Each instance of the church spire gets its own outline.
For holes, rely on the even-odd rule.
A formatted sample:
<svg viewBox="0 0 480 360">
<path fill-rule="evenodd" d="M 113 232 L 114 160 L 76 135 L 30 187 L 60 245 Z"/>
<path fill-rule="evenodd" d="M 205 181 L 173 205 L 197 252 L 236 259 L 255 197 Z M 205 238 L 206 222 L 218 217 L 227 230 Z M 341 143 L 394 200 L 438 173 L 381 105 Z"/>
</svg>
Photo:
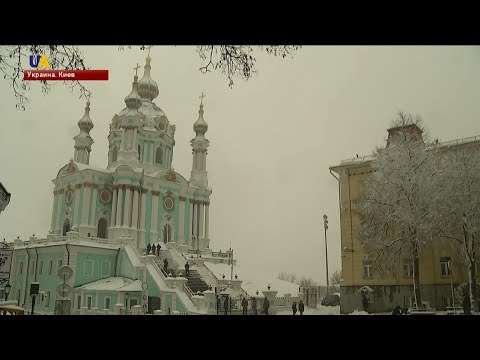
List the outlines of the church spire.
<svg viewBox="0 0 480 360">
<path fill-rule="evenodd" d="M 151 66 L 150 50 L 152 46 L 148 46 L 148 54 L 146 59 L 146 63 L 144 67 L 144 74 L 142 78 L 139 82 L 138 90 L 139 94 L 142 99 L 147 99 L 151 101 L 157 97 L 159 93 L 158 84 L 152 79 L 150 74 Z"/>
<path fill-rule="evenodd" d="M 86 105 L 85 110 L 84 116 L 78 121 L 78 126 L 81 132 L 76 136 L 74 138 L 75 143 L 74 150 L 74 161 L 80 163 L 87 165 L 89 164 L 89 158 L 91 150 L 91 146 L 94 142 L 91 137 L 89 133 L 94 126 L 92 121 L 90 118 L 90 99 L 91 93 L 89 93 Z"/>
<path fill-rule="evenodd" d="M 196 134 L 195 138 L 191 140 L 192 151 L 193 155 L 193 161 L 190 182 L 191 185 L 204 189 L 206 189 L 208 185 L 206 166 L 206 161 L 207 149 L 209 145 L 209 140 L 204 137 L 208 129 L 208 125 L 203 117 L 204 113 L 203 106 L 203 98 L 206 96 L 202 93 L 200 97 L 201 100 L 199 112 L 199 116 L 196 122 L 194 123 L 193 128 Z"/>
<path fill-rule="evenodd" d="M 140 67 L 137 62 L 137 66 L 133 69 L 135 69 L 135 73 L 134 80 L 132 84 L 132 89 L 129 95 L 125 98 L 125 102 L 127 106 L 127 108 L 132 109 L 136 109 L 140 108 L 141 104 L 141 99 L 138 93 L 138 77 L 137 72 L 139 67 Z"/>
</svg>

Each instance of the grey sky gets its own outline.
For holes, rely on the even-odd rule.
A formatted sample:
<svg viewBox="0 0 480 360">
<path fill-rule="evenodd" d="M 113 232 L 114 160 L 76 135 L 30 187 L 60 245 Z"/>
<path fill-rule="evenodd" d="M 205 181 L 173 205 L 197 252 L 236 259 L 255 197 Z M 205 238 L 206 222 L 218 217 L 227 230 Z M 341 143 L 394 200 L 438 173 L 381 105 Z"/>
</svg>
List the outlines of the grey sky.
<svg viewBox="0 0 480 360">
<path fill-rule="evenodd" d="M 341 268 L 338 194 L 337 181 L 329 174 L 328 167 L 346 158 L 370 154 L 375 146 L 384 144 L 388 125 L 399 110 L 421 114 L 433 139 L 447 140 L 480 134 L 480 108 L 477 103 L 480 92 L 480 47 L 303 47 L 294 59 L 278 59 L 265 55 L 257 55 L 258 75 L 247 82 L 237 80 L 233 89 L 228 88 L 226 79 L 218 73 L 203 75 L 197 70 L 202 64 L 193 47 L 156 47 L 152 49 L 152 76 L 159 86 L 160 93 L 156 101 L 177 128 L 173 163 L 174 169 L 189 179 L 192 162 L 190 142 L 194 135 L 192 126 L 198 115 L 199 95 L 205 91 L 205 119 L 210 126 L 206 136 L 211 142 L 207 158 L 208 182 L 213 188 L 210 211 L 211 247 L 225 250 L 231 243 L 241 264 L 272 275 L 282 271 L 293 272 L 325 283 L 325 254 L 322 217 L 325 212 L 329 217 L 329 263 L 331 272 Z M 26 111 L 16 111 L 14 97 L 6 81 L 0 81 L 0 180 L 12 195 L 11 203 L 0 216 L 0 237 L 11 239 L 19 235 L 25 238 L 34 234 L 45 236 L 50 226 L 53 185 L 51 181 L 73 155 L 73 138 L 78 132 L 77 121 L 82 117 L 85 103 L 59 83 L 47 97 L 41 94 L 39 86 L 32 85 L 31 100 Z M 83 47 L 89 67 L 110 70 L 110 81 L 85 83 L 92 91 L 91 117 L 95 126 L 91 133 L 94 142 L 90 165 L 106 167 L 107 161 L 109 122 L 124 106 L 123 98 L 130 92 L 136 62 L 143 67 L 146 53 L 136 49 L 120 51 L 112 47 Z"/>
</svg>

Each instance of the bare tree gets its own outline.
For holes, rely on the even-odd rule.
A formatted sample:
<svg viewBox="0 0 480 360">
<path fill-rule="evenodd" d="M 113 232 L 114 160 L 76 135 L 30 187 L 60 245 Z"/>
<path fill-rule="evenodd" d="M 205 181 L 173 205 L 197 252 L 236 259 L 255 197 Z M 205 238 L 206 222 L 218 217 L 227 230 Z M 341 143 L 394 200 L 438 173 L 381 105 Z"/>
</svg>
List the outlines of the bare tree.
<svg viewBox="0 0 480 360">
<path fill-rule="evenodd" d="M 15 46 L 0 46 L 0 70 L 3 74 L 3 78 L 9 82 L 17 102 L 16 107 L 24 110 L 29 99 L 27 95 L 30 89 L 29 83 L 23 81 L 24 64 L 29 64 L 28 56 L 45 54 L 48 58 L 51 68 L 62 70 L 83 70 L 88 69 L 85 57 L 78 46 L 56 45 L 19 45 Z M 208 73 L 214 71 L 219 71 L 226 76 L 230 87 L 234 85 L 233 79 L 237 77 L 247 81 L 256 71 L 256 63 L 255 52 L 262 52 L 284 58 L 294 56 L 301 46 L 261 46 L 225 45 L 216 46 L 212 45 L 197 46 L 196 50 L 204 64 L 198 69 L 203 73 Z M 63 81 L 64 85 L 71 90 L 77 89 L 79 97 L 85 97 L 88 92 L 87 88 L 81 83 L 77 81 Z M 43 93 L 47 94 L 55 82 L 44 80 L 41 83 Z M 119 46 L 119 49 L 132 48 L 132 46 Z M 140 50 L 145 50 L 147 46 L 140 46 Z"/>
<path fill-rule="evenodd" d="M 334 286 L 340 285 L 342 278 L 342 271 L 336 270 L 338 271 L 333 272 L 330 277 L 330 284 Z"/>
<path fill-rule="evenodd" d="M 0 46 L 0 70 L 3 74 L 3 78 L 10 83 L 12 90 L 17 101 L 16 108 L 25 110 L 28 99 L 27 94 L 31 87 L 28 82 L 23 81 L 23 77 L 24 65 L 29 63 L 28 56 L 46 54 L 52 69 L 71 70 L 82 70 L 87 69 L 84 62 L 84 58 L 82 53 L 77 46 L 55 45 L 19 45 L 15 46 Z M 73 91 L 74 89 L 78 90 L 80 97 L 85 96 L 88 92 L 84 85 L 77 81 L 64 81 L 63 84 Z M 45 81 L 40 81 L 43 93 L 47 94 L 55 82 L 49 82 Z"/>
<path fill-rule="evenodd" d="M 312 286 L 316 286 L 316 282 L 313 279 L 304 277 L 297 283 L 301 286 L 308 287 Z"/>
<path fill-rule="evenodd" d="M 283 272 L 282 272 L 277 275 L 277 277 L 278 279 L 286 281 L 293 283 L 297 283 L 296 275 L 291 273 Z"/>
<path fill-rule="evenodd" d="M 479 245 L 480 239 L 480 147 L 476 144 L 454 148 L 448 148 L 438 156 L 437 173 L 433 200 L 435 211 L 430 214 L 429 221 L 432 226 L 432 239 L 442 239 L 459 252 L 461 261 L 468 267 L 470 303 L 474 312 L 479 312 L 476 282 L 476 249 Z"/>
<path fill-rule="evenodd" d="M 413 263 L 414 293 L 417 306 L 422 304 L 419 282 L 419 257 L 426 241 L 426 218 L 429 212 L 429 193 L 431 189 L 430 182 L 434 172 L 432 167 L 434 151 L 426 151 L 427 147 L 422 137 L 421 117 L 400 113 L 389 131 L 389 140 L 386 148 L 377 149 L 372 165 L 374 172 L 370 178 L 364 182 L 365 192 L 357 204 L 361 219 L 361 235 L 366 249 L 372 257 L 372 261 L 375 267 L 384 271 L 395 272 L 400 266 L 399 261 L 412 259 Z"/>
</svg>

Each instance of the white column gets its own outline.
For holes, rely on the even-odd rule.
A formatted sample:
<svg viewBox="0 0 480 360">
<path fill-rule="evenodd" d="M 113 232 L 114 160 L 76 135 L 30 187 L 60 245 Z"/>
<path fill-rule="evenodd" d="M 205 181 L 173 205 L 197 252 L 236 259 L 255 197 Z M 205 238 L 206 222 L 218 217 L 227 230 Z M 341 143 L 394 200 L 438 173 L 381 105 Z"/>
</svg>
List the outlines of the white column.
<svg viewBox="0 0 480 360">
<path fill-rule="evenodd" d="M 131 208 L 132 196 L 132 192 L 131 188 L 128 184 L 126 187 L 125 203 L 124 206 L 124 211 L 123 226 L 126 227 L 130 227 L 131 211 L 130 213 Z"/>
<path fill-rule="evenodd" d="M 143 189 L 140 189 L 141 192 L 142 190 L 141 200 L 140 219 L 140 230 L 145 230 L 145 225 L 146 207 L 146 191 L 143 191 Z"/>
<path fill-rule="evenodd" d="M 150 242 L 153 243 L 157 243 L 158 239 L 158 233 L 157 229 L 158 221 L 158 212 L 159 196 L 159 192 L 157 191 L 152 190 L 152 209 L 151 213 L 152 215 L 150 233 Z"/>
<path fill-rule="evenodd" d="M 151 145 L 150 151 L 150 155 L 151 163 L 155 163 L 155 157 L 154 159 L 155 151 L 155 143 L 152 142 Z"/>
<path fill-rule="evenodd" d="M 76 186 L 75 187 L 75 191 L 74 210 L 74 215 L 72 227 L 73 228 L 77 226 L 80 218 L 78 213 L 79 211 L 79 202 L 80 188 Z"/>
<path fill-rule="evenodd" d="M 209 239 L 209 204 L 206 204 L 205 207 L 205 238 Z"/>
<path fill-rule="evenodd" d="M 143 150 L 143 162 L 146 163 L 147 161 L 147 151 L 149 142 L 148 141 L 144 141 Z"/>
<path fill-rule="evenodd" d="M 96 206 L 97 198 L 98 186 L 97 186 L 94 184 L 92 184 L 93 192 L 91 207 L 91 209 L 90 211 L 92 215 L 91 218 L 91 225 L 96 227 Z"/>
<path fill-rule="evenodd" d="M 132 220 L 131 227 L 135 229 L 139 228 L 138 227 L 138 220 L 139 200 L 139 189 L 135 187 L 134 192 L 132 207 Z"/>
<path fill-rule="evenodd" d="M 203 203 L 200 203 L 199 206 L 199 237 L 202 238 L 204 237 L 203 231 L 204 219 L 204 207 Z"/>
<path fill-rule="evenodd" d="M 56 217 L 56 231 L 59 231 L 58 235 L 62 235 L 62 228 L 61 219 L 62 215 L 61 212 L 64 195 L 64 191 L 62 188 L 62 193 L 59 193 L 58 197 Z"/>
<path fill-rule="evenodd" d="M 116 220 L 116 227 L 122 226 L 121 225 L 121 220 L 122 209 L 123 189 L 124 185 L 120 185 L 118 189 L 117 196 L 118 196 L 117 201 Z"/>
<path fill-rule="evenodd" d="M 198 236 L 197 227 L 198 229 L 198 220 L 197 222 L 198 216 L 198 205 L 195 201 L 193 208 L 193 234 Z"/>
<path fill-rule="evenodd" d="M 83 202 L 82 209 L 82 219 L 81 224 L 82 226 L 86 226 L 88 225 L 89 205 L 91 189 L 91 185 L 89 186 L 84 186 Z"/>
<path fill-rule="evenodd" d="M 117 188 L 114 188 L 112 198 L 112 209 L 111 214 L 110 227 L 111 227 L 115 226 L 116 222 L 116 214 L 117 196 Z"/>
<path fill-rule="evenodd" d="M 52 207 L 51 223 L 51 227 L 50 231 L 53 233 L 55 230 L 56 224 L 56 220 L 55 216 L 56 212 L 56 208 L 58 207 L 57 203 L 55 201 L 58 201 L 58 197 L 59 197 L 56 190 L 54 190 L 54 200 Z"/>
<path fill-rule="evenodd" d="M 191 246 L 192 242 L 192 237 L 193 211 L 193 205 L 190 199 L 188 204 L 189 208 L 189 222 L 188 231 L 187 235 L 189 240 L 189 246 Z"/>
<path fill-rule="evenodd" d="M 176 242 L 180 245 L 183 245 L 184 241 L 184 222 L 185 204 L 185 200 L 180 200 L 179 203 L 179 216 L 178 235 L 178 242 Z"/>
</svg>

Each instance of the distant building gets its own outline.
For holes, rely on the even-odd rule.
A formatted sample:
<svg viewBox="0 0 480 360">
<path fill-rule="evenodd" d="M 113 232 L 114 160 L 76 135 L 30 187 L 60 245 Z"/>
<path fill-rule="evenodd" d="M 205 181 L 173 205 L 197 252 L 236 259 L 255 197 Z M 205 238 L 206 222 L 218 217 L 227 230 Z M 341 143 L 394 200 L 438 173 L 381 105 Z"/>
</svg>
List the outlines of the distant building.
<svg viewBox="0 0 480 360">
<path fill-rule="evenodd" d="M 9 203 L 11 196 L 11 195 L 5 188 L 2 184 L 1 182 L 0 185 L 0 213 L 4 210 Z"/>
<path fill-rule="evenodd" d="M 368 293 L 369 298 L 368 312 L 380 312 L 391 311 L 397 304 L 403 307 L 413 306 L 414 302 L 413 283 L 413 262 L 409 259 L 404 259 L 400 276 L 395 277 L 379 270 L 374 267 L 362 243 L 360 236 L 360 215 L 354 204 L 362 195 L 364 190 L 362 183 L 371 176 L 374 171 L 371 166 L 373 156 L 364 156 L 341 161 L 339 165 L 331 166 L 330 171 L 339 183 L 341 242 L 342 281 L 340 285 L 341 301 L 341 313 L 349 313 L 357 309 L 362 309 L 362 294 Z M 422 299 L 426 306 L 430 306 L 438 310 L 443 310 L 452 304 L 451 281 L 447 263 L 451 258 L 453 265 L 453 282 L 455 286 L 468 280 L 468 274 L 464 265 L 456 261 L 456 257 L 451 248 L 444 246 L 438 246 L 424 251 L 419 260 Z M 478 152 L 480 147 L 480 136 L 454 140 L 437 144 L 446 151 L 453 151 L 459 147 L 470 146 Z M 417 136 L 421 136 L 421 130 L 415 125 L 409 125 L 407 131 Z M 387 145 L 392 141 L 398 128 L 388 129 L 389 134 Z M 367 293 L 361 289 L 371 289 Z"/>
</svg>

